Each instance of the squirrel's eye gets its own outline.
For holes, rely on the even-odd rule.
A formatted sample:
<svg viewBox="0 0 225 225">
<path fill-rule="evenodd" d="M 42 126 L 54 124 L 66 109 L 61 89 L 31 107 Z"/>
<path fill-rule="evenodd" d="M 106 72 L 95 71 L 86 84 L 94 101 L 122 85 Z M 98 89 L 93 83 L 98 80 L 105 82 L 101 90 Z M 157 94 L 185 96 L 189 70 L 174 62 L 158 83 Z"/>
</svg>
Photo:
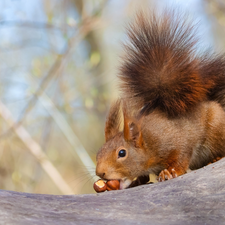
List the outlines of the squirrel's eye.
<svg viewBox="0 0 225 225">
<path fill-rule="evenodd" d="M 121 149 L 118 154 L 118 158 L 123 157 L 127 156 L 126 155 L 126 150 L 122 149 Z"/>
</svg>

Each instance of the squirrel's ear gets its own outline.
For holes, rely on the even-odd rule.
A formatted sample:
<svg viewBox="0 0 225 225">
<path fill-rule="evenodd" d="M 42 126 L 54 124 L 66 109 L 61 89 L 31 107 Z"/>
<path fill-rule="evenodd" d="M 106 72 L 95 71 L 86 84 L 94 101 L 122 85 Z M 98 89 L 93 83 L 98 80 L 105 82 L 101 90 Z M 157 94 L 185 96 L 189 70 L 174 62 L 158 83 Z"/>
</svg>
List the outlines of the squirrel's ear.
<svg viewBox="0 0 225 225">
<path fill-rule="evenodd" d="M 108 116 L 106 120 L 105 129 L 105 140 L 107 141 L 111 138 L 115 136 L 120 130 L 121 118 L 121 114 L 120 110 L 121 100 L 119 99 L 111 105 L 110 108 Z"/>
<path fill-rule="evenodd" d="M 127 113 L 127 108 L 125 104 L 124 105 L 123 109 L 124 123 L 124 139 L 128 142 L 132 142 L 135 147 L 140 148 L 144 145 L 143 144 L 142 133 L 139 124 L 138 126 L 138 121 L 137 121 L 133 118 L 134 119 L 130 119 Z"/>
</svg>

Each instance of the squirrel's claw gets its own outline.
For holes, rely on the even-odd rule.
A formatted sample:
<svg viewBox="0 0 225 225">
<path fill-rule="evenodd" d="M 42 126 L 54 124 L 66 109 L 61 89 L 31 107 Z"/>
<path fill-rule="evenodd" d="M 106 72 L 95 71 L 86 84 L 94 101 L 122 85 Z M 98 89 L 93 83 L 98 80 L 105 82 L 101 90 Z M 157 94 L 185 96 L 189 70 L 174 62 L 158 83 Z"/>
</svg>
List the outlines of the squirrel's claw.
<svg viewBox="0 0 225 225">
<path fill-rule="evenodd" d="M 174 168 L 172 170 L 171 168 L 171 172 L 174 179 L 175 178 L 178 176 Z"/>
<path fill-rule="evenodd" d="M 207 164 L 208 165 L 212 163 L 214 163 L 218 161 L 224 157 L 216 157 L 216 158 L 212 160 L 212 161 Z"/>
<path fill-rule="evenodd" d="M 224 157 L 216 157 L 213 161 L 213 163 L 218 161 Z"/>
<path fill-rule="evenodd" d="M 178 176 L 175 170 L 176 169 L 171 169 L 171 172 L 170 172 L 166 169 L 165 169 L 161 171 L 159 175 L 158 180 L 160 182 L 167 180 L 169 180 L 173 178 L 176 178 Z"/>
<path fill-rule="evenodd" d="M 173 178 L 171 173 L 166 169 L 165 169 L 161 171 L 159 175 L 158 180 L 160 182 L 167 180 L 169 180 Z"/>
</svg>

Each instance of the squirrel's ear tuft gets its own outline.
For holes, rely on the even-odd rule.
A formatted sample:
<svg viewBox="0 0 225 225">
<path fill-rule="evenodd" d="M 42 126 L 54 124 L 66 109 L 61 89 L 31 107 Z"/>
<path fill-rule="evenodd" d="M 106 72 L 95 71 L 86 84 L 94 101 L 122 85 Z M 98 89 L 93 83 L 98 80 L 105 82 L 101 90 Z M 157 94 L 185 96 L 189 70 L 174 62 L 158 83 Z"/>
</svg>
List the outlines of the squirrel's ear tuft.
<svg viewBox="0 0 225 225">
<path fill-rule="evenodd" d="M 124 124 L 124 137 L 125 141 L 130 142 L 137 148 L 138 148 L 142 147 L 143 143 L 142 134 L 140 127 L 138 123 L 139 122 L 135 120 L 137 119 L 132 118 L 132 119 L 128 116 L 125 103 L 123 108 Z"/>
<path fill-rule="evenodd" d="M 108 116 L 106 120 L 105 129 L 105 140 L 107 141 L 116 135 L 120 130 L 121 118 L 121 114 L 120 109 L 121 101 L 119 98 L 117 101 L 112 104 L 111 104 Z"/>
</svg>

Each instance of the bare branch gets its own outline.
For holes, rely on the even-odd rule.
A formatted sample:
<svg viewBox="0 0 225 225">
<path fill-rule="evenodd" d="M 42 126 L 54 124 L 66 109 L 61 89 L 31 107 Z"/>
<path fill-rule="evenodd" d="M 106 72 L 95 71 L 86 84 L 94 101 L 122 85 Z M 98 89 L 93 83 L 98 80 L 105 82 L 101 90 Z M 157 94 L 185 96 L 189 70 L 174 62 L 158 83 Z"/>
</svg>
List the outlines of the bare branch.
<svg viewBox="0 0 225 225">
<path fill-rule="evenodd" d="M 224 176 L 225 158 L 208 166 L 168 181 L 159 183 L 140 186 L 128 189 L 97 194 L 69 196 L 41 195 L 4 191 L 0 190 L 0 215 L 2 224 L 48 224 L 60 225 L 63 224 L 72 224 L 81 225 L 85 224 L 112 225 L 132 225 L 143 224 L 166 225 L 170 224 L 189 225 L 224 224 L 225 218 L 224 210 L 225 206 L 225 194 L 224 190 L 225 182 Z"/>
<path fill-rule="evenodd" d="M 21 125 L 28 114 L 32 109 L 36 103 L 37 101 L 37 96 L 40 96 L 43 92 L 52 78 L 60 71 L 65 64 L 71 53 L 71 49 L 89 32 L 93 29 L 96 29 L 96 26 L 99 25 L 99 21 L 96 19 L 95 21 L 92 17 L 91 21 L 90 19 L 86 19 L 79 29 L 78 35 L 75 35 L 66 43 L 64 48 L 65 50 L 63 55 L 58 55 L 54 63 L 45 77 L 40 84 L 38 88 L 31 99 L 25 107 L 21 114 L 17 123 L 17 127 Z M 11 128 L 4 133 L 5 134 L 1 134 L 0 138 L 1 138 L 6 135 L 7 135 L 11 132 L 12 128 Z"/>
<path fill-rule="evenodd" d="M 9 125 L 14 130 L 17 135 L 21 140 L 27 147 L 28 149 L 34 156 L 44 170 L 55 184 L 58 188 L 63 194 L 74 194 L 73 190 L 70 188 L 58 171 L 54 166 L 49 160 L 47 156 L 38 144 L 34 141 L 30 135 L 23 126 L 17 125 L 16 124 L 10 112 L 4 104 L 0 101 L 0 114 Z"/>
<path fill-rule="evenodd" d="M 69 24 L 64 24 L 60 26 L 56 26 L 52 24 L 42 22 L 26 21 L 20 21 L 16 20 L 18 21 L 0 21 L 0 25 L 1 27 L 5 26 L 10 27 L 18 27 L 34 29 L 56 29 L 61 30 L 65 29 L 65 27 L 72 29 L 74 29 L 75 28 L 68 25 Z"/>
<path fill-rule="evenodd" d="M 68 141 L 71 145 L 74 151 L 70 152 L 74 155 L 75 151 L 76 153 L 75 157 L 77 157 L 78 156 L 85 167 L 88 171 L 92 178 L 93 183 L 95 174 L 93 170 L 95 167 L 95 165 L 84 147 L 70 126 L 67 122 L 54 105 L 52 101 L 50 100 L 46 94 L 42 94 L 42 96 L 38 99 L 42 102 L 41 103 L 50 114 L 65 136 Z"/>
</svg>

